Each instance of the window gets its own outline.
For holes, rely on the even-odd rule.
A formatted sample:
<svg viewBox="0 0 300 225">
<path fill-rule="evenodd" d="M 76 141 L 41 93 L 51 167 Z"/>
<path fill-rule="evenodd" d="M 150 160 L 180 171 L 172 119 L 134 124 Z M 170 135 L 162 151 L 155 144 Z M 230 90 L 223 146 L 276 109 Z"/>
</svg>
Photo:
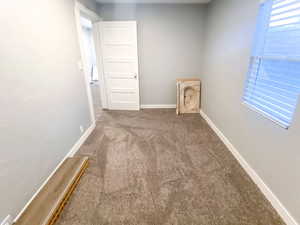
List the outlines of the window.
<svg viewBox="0 0 300 225">
<path fill-rule="evenodd" d="M 261 4 L 255 38 L 255 43 L 253 48 L 249 70 L 243 101 L 250 107 L 286 128 L 290 126 L 297 104 L 300 91 L 300 0 L 267 0 Z"/>
</svg>

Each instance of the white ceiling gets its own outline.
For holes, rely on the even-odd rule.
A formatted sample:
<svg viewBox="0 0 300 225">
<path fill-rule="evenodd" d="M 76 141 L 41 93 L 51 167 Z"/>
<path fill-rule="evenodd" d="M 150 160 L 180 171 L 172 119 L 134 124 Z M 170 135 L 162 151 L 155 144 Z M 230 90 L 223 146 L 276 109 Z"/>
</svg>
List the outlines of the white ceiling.
<svg viewBox="0 0 300 225">
<path fill-rule="evenodd" d="M 150 4 L 152 3 L 163 4 L 167 3 L 172 4 L 196 4 L 207 3 L 211 1 L 212 0 L 96 0 L 97 2 L 102 3 L 125 3 L 142 4 Z"/>
</svg>

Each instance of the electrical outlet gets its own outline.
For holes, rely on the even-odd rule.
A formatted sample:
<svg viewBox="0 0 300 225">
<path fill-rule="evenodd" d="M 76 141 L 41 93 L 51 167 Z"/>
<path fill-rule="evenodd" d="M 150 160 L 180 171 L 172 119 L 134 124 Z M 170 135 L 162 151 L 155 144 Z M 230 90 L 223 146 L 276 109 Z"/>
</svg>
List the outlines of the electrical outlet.
<svg viewBox="0 0 300 225">
<path fill-rule="evenodd" d="M 84 131 L 84 129 L 82 125 L 81 124 L 80 129 L 81 133 L 85 132 Z"/>
<path fill-rule="evenodd" d="M 11 216 L 9 215 L 2 221 L 1 225 L 12 225 L 13 221 Z"/>
</svg>

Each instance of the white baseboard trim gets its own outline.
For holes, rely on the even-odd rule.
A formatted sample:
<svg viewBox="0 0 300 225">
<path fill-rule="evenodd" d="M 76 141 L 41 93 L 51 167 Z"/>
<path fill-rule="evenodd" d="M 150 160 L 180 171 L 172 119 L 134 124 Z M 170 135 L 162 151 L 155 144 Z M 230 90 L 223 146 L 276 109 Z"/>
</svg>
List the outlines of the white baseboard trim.
<svg viewBox="0 0 300 225">
<path fill-rule="evenodd" d="M 84 143 L 86 140 L 90 135 L 92 133 L 96 126 L 96 125 L 95 121 L 84 133 L 74 145 L 71 149 L 69 153 L 68 153 L 66 158 L 69 157 L 73 157 L 80 148 Z"/>
<path fill-rule="evenodd" d="M 49 180 L 59 168 L 67 158 L 72 157 L 73 157 L 83 144 L 90 135 L 95 128 L 96 127 L 96 123 L 93 123 L 84 133 L 79 139 L 73 146 L 69 152 L 67 154 L 62 160 L 48 177 L 43 183 L 40 187 L 26 204 L 23 208 L 14 219 L 14 223 L 15 222 L 19 219 L 22 214 L 33 200 L 42 189 L 47 183 Z"/>
<path fill-rule="evenodd" d="M 285 222 L 288 225 L 299 225 L 280 201 L 267 185 L 264 182 L 255 171 L 247 162 L 234 146 L 218 128 L 208 116 L 207 116 L 201 109 L 200 114 L 206 121 L 209 125 L 223 142 L 230 151 L 238 161 L 247 173 L 259 188 L 275 209 Z"/>
<path fill-rule="evenodd" d="M 151 105 L 153 104 L 148 104 L 144 105 L 141 105 L 141 108 L 144 109 L 171 109 L 176 108 L 176 104 L 161 104 L 153 105 L 155 104 Z"/>
<path fill-rule="evenodd" d="M 2 222 L 1 225 L 12 225 L 13 221 L 12 222 L 12 218 L 9 214 Z"/>
</svg>

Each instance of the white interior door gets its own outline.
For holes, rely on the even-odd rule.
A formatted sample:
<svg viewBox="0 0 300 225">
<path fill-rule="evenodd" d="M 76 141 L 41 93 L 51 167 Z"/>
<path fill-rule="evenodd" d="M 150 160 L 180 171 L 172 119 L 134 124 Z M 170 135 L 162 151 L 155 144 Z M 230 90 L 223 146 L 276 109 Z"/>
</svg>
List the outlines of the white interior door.
<svg viewBox="0 0 300 225">
<path fill-rule="evenodd" d="M 117 21 L 119 22 L 99 22 L 102 55 L 103 67 L 103 71 L 106 87 L 106 94 L 108 102 L 108 108 L 114 110 L 140 110 L 139 81 L 138 60 L 137 39 L 137 24 L 135 21 L 125 22 Z"/>
</svg>

